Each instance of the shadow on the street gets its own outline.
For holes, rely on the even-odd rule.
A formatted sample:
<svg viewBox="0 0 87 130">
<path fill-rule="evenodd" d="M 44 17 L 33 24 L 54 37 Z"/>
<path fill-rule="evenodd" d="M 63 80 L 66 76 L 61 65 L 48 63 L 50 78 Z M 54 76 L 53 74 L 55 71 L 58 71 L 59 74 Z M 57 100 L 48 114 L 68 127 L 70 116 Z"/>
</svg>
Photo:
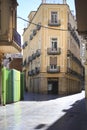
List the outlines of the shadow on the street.
<svg viewBox="0 0 87 130">
<path fill-rule="evenodd" d="M 25 93 L 25 95 L 24 95 L 24 101 L 48 101 L 48 100 L 52 100 L 57 98 L 60 98 L 61 96 L 58 95 L 51 95 L 51 94 L 36 94 L 36 93 Z M 62 97 L 63 97 L 63 96 Z"/>
<path fill-rule="evenodd" d="M 72 108 L 68 109 L 69 110 L 66 109 L 62 111 L 65 112 L 65 115 L 59 119 L 46 130 L 87 130 L 87 100 L 85 99 L 83 99 L 81 100 L 76 101 L 73 105 L 72 103 Z"/>
<path fill-rule="evenodd" d="M 44 101 L 53 100 L 59 98 L 66 97 L 67 96 L 67 97 L 71 95 L 67 95 L 65 96 L 66 95 L 61 95 L 61 96 L 57 94 L 47 94 L 33 93 L 25 92 L 24 97 L 24 101 Z M 74 95 L 76 94 L 71 94 Z"/>
</svg>

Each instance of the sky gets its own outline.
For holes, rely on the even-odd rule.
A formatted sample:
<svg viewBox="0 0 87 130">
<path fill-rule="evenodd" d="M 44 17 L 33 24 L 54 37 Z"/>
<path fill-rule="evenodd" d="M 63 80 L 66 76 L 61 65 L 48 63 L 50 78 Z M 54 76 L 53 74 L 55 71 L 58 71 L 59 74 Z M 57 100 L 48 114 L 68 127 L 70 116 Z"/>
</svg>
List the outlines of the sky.
<svg viewBox="0 0 87 130">
<path fill-rule="evenodd" d="M 42 0 L 30 0 L 32 1 L 26 0 L 17 0 L 17 1 L 19 5 L 17 8 L 17 16 L 20 17 L 24 18 L 24 19 L 28 20 L 28 16 L 31 11 L 36 11 L 40 4 L 41 4 Z M 18 33 L 22 35 L 23 33 L 23 28 L 24 30 L 25 26 L 26 28 L 28 23 L 18 18 L 17 19 L 17 31 L 20 32 Z M 70 6 L 70 10 L 73 11 L 74 11 L 73 13 L 75 14 L 75 10 L 74 0 L 66 0 L 68 5 Z M 56 3 L 60 3 L 63 1 L 61 0 L 47 0 L 50 4 L 52 2 Z"/>
</svg>

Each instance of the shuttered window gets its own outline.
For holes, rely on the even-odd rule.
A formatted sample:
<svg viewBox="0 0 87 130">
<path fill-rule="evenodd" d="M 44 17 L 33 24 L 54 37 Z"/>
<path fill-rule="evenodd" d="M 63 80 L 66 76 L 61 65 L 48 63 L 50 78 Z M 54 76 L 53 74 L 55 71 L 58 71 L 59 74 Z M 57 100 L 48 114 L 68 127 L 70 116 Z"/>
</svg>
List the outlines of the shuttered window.
<svg viewBox="0 0 87 130">
<path fill-rule="evenodd" d="M 57 57 L 50 57 L 50 65 L 57 65 Z"/>
</svg>

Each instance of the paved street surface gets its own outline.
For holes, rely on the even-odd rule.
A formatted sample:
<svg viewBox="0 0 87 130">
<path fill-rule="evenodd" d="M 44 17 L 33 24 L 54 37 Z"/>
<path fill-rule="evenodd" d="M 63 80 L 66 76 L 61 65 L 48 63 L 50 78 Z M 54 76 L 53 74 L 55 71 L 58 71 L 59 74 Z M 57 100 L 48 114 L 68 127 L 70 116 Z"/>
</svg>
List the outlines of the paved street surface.
<svg viewBox="0 0 87 130">
<path fill-rule="evenodd" d="M 0 130 L 87 130 L 87 121 L 86 104 L 86 100 L 84 99 L 85 95 L 84 90 L 82 93 L 71 95 L 72 96 L 61 97 L 50 95 L 45 95 L 31 94 L 27 93 L 25 96 L 25 100 L 13 104 L 9 104 L 5 106 L 0 106 Z"/>
</svg>

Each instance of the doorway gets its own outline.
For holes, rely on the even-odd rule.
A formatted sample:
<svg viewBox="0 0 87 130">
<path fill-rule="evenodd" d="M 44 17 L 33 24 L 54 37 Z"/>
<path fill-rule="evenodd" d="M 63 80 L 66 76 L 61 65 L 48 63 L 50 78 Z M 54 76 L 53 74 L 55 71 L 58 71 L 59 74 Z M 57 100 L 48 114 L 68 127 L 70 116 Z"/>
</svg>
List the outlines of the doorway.
<svg viewBox="0 0 87 130">
<path fill-rule="evenodd" d="M 58 94 L 58 79 L 48 79 L 48 94 L 54 94 L 54 95 Z"/>
</svg>

